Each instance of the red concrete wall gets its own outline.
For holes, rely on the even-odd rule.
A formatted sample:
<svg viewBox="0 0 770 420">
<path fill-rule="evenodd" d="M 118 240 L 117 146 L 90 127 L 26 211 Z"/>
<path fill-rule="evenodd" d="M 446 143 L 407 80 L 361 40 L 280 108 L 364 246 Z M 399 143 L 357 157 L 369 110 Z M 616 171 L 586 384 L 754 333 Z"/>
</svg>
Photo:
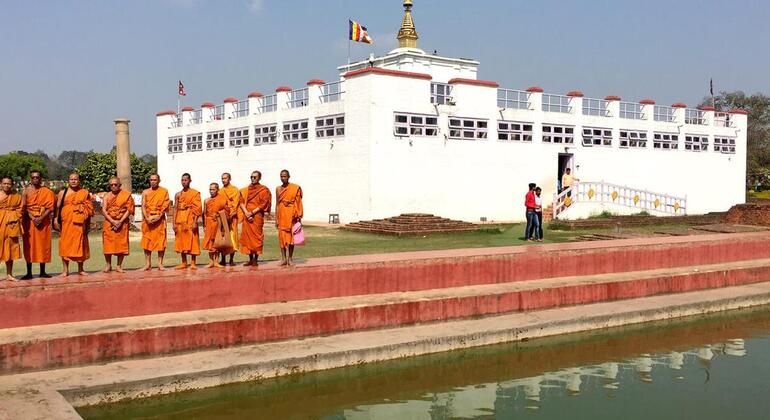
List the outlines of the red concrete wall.
<svg viewBox="0 0 770 420">
<path fill-rule="evenodd" d="M 205 309 L 252 304 L 403 291 L 409 291 L 569 276 L 578 276 L 726 262 L 770 257 L 770 234 L 737 241 L 734 236 L 724 240 L 575 250 L 558 250 L 554 245 L 506 255 L 482 256 L 382 263 L 367 263 L 283 270 L 241 271 L 223 274 L 198 274 L 185 277 L 164 277 L 154 270 L 148 279 L 137 273 L 131 280 L 11 287 L 0 291 L 0 328 L 5 328 Z"/>
</svg>

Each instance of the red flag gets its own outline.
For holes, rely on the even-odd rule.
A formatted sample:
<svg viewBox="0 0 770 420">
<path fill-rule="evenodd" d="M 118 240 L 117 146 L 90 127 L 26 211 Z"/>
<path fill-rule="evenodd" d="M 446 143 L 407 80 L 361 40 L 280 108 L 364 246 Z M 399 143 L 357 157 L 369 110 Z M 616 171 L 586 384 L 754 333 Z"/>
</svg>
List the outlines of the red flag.
<svg viewBox="0 0 770 420">
<path fill-rule="evenodd" d="M 186 94 L 185 89 L 183 84 L 180 79 L 178 87 L 178 95 L 181 96 L 186 96 Z"/>
</svg>

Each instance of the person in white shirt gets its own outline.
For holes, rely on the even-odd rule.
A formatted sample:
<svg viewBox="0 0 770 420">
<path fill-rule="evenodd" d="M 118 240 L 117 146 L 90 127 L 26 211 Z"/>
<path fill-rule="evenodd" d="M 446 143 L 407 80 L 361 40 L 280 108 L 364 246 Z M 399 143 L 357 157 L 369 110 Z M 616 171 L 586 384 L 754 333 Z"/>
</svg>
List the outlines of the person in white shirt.
<svg viewBox="0 0 770 420">
<path fill-rule="evenodd" d="M 542 207 L 541 188 L 537 187 L 534 191 L 535 191 L 535 199 L 536 207 L 535 211 L 538 221 L 536 229 L 538 230 L 536 237 L 536 241 L 543 241 L 543 218 Z"/>
</svg>

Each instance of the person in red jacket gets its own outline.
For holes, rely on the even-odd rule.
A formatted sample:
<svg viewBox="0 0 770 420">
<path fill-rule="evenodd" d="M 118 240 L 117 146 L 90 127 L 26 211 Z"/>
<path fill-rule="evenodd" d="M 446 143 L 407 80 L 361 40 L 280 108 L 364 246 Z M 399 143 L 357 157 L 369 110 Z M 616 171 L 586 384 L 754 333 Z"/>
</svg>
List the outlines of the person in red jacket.
<svg viewBox="0 0 770 420">
<path fill-rule="evenodd" d="M 529 189 L 525 196 L 525 200 L 526 218 L 527 222 L 525 230 L 524 240 L 532 240 L 533 230 L 538 231 L 535 227 L 537 223 L 537 216 L 535 212 L 537 206 L 535 198 L 535 193 L 536 183 L 529 183 Z M 536 232 L 534 236 L 539 236 Z"/>
</svg>

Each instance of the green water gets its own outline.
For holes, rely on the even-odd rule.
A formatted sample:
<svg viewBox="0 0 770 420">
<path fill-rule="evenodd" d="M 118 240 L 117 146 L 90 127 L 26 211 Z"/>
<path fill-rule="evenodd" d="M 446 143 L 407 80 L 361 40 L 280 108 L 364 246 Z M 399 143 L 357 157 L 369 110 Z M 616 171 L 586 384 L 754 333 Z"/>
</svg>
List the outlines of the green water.
<svg viewBox="0 0 770 420">
<path fill-rule="evenodd" d="M 78 409 L 84 419 L 521 419 L 680 419 L 717 420 L 770 419 L 770 309 L 763 308 L 701 318 L 487 347 L 307 374 L 102 406 Z"/>
</svg>

